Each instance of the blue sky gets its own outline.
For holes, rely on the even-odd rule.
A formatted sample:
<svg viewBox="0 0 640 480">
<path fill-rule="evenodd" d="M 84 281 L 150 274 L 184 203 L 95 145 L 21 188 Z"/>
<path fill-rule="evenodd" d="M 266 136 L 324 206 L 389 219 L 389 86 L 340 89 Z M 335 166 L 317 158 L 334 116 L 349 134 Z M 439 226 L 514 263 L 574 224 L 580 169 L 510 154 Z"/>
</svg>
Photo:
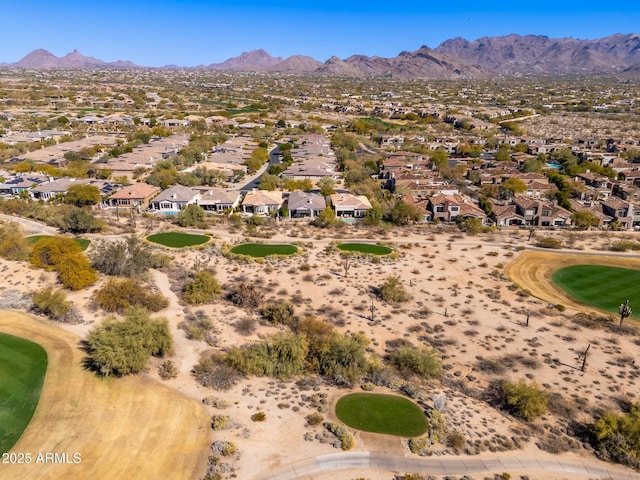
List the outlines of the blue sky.
<svg viewBox="0 0 640 480">
<path fill-rule="evenodd" d="M 285 57 L 295 54 L 309 55 L 323 62 L 333 55 L 343 58 L 353 54 L 393 56 L 404 50 L 413 51 L 424 45 L 434 48 L 446 39 L 459 36 L 469 40 L 512 33 L 546 35 L 552 37 L 598 38 L 617 33 L 640 33 L 640 0 L 611 0 L 592 3 L 588 0 L 539 0 L 535 2 L 512 0 L 446 0 L 432 1 L 326 0 L 309 4 L 301 0 L 256 1 L 252 0 L 58 0 L 11 0 L 1 8 L 0 62 L 15 62 L 34 49 L 43 48 L 60 57 L 76 48 L 85 55 L 99 58 L 105 61 L 130 60 L 140 65 L 157 66 L 172 64 L 187 66 L 215 63 L 254 49 L 263 48 L 272 55 Z"/>
</svg>

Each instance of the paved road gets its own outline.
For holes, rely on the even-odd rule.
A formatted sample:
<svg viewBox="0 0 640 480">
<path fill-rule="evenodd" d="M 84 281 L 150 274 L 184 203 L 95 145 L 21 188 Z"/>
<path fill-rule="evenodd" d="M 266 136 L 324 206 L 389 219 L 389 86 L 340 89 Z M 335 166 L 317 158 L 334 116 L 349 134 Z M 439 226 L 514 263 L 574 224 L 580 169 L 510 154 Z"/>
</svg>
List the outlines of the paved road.
<svg viewBox="0 0 640 480">
<path fill-rule="evenodd" d="M 358 468 L 401 473 L 417 473 L 435 475 L 466 475 L 507 472 L 512 474 L 520 472 L 527 473 L 535 472 L 558 473 L 559 477 L 567 478 L 573 474 L 597 478 L 605 478 L 615 480 L 640 480 L 640 475 L 626 468 L 593 460 L 570 460 L 547 454 L 525 457 L 518 457 L 511 455 L 484 458 L 464 456 L 452 458 L 431 457 L 427 458 L 413 458 L 369 452 L 350 452 L 325 455 L 297 462 L 288 466 L 257 476 L 253 480 L 292 480 L 304 478 L 314 473 L 351 468 Z"/>
</svg>

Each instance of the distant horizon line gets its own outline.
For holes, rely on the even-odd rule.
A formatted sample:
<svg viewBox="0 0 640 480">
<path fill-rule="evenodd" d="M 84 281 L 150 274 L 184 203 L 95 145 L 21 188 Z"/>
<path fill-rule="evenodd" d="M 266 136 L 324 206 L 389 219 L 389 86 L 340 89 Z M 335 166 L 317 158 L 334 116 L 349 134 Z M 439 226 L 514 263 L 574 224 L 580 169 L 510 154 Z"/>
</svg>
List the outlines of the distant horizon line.
<svg viewBox="0 0 640 480">
<path fill-rule="evenodd" d="M 128 59 L 104 60 L 89 54 L 82 53 L 77 47 L 62 55 L 57 55 L 47 48 L 39 47 L 28 52 L 15 62 L 0 60 L 0 66 L 15 66 L 30 55 L 36 52 L 41 51 L 53 56 L 59 60 L 75 53 L 77 53 L 86 58 L 92 58 L 107 65 L 121 63 L 129 63 L 136 67 L 149 68 L 192 68 L 205 67 L 222 64 L 229 60 L 235 59 L 244 55 L 256 52 L 263 51 L 272 58 L 285 60 L 289 58 L 298 56 L 307 57 L 319 62 L 324 63 L 337 55 L 333 54 L 328 56 L 325 60 L 320 60 L 314 56 L 303 53 L 294 53 L 286 56 L 278 55 L 274 56 L 263 47 L 257 47 L 253 49 L 244 51 L 233 56 L 224 59 L 220 61 L 213 61 L 209 63 L 202 62 L 198 64 L 190 65 L 181 65 L 177 63 L 169 63 L 161 65 L 151 65 L 143 63 L 138 63 Z M 396 56 L 404 52 L 410 52 L 418 50 L 425 47 L 434 50 L 446 42 L 459 39 L 472 43 L 487 39 L 492 39 L 512 37 L 538 37 L 557 40 L 595 41 L 617 36 L 624 36 L 631 37 L 640 35 L 635 32 L 625 33 L 617 32 L 604 36 L 600 36 L 596 38 L 584 38 L 571 36 L 559 37 L 553 37 L 548 35 L 531 33 L 527 34 L 513 33 L 502 35 L 484 36 L 473 39 L 468 39 L 459 35 L 445 39 L 436 46 L 432 47 L 426 44 L 422 44 L 413 50 L 404 49 L 397 52 Z M 389 58 L 394 57 L 386 57 L 376 54 L 353 53 L 348 56 L 343 58 L 337 57 L 343 60 L 352 56 L 361 55 L 370 57 Z"/>
</svg>

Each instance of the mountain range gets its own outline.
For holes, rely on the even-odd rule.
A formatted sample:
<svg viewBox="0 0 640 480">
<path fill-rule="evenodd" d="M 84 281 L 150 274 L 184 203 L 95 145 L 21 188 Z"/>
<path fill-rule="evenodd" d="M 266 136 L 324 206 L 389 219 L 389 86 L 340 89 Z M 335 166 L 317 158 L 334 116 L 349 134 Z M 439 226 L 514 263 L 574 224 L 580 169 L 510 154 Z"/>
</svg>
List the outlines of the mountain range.
<svg viewBox="0 0 640 480">
<path fill-rule="evenodd" d="M 617 34 L 594 40 L 585 40 L 570 38 L 553 38 L 537 35 L 511 35 L 497 37 L 484 37 L 470 42 L 460 37 L 447 40 L 434 49 L 424 46 L 414 51 L 404 51 L 391 59 L 376 56 L 354 55 L 344 59 L 333 56 L 323 63 L 308 56 L 296 55 L 286 58 L 272 56 L 262 49 L 246 52 L 222 62 L 192 68 L 214 71 L 237 71 L 282 72 L 295 74 L 356 77 L 384 76 L 398 78 L 419 78 L 442 79 L 467 78 L 487 78 L 496 74 L 506 76 L 542 76 L 572 74 L 621 74 L 640 78 L 640 34 Z M 128 61 L 104 62 L 96 58 L 84 56 L 76 50 L 62 57 L 58 57 L 43 49 L 31 52 L 15 64 L 1 64 L 6 67 L 71 69 L 78 68 L 142 68 Z M 181 68 L 173 66 L 164 68 Z"/>
</svg>

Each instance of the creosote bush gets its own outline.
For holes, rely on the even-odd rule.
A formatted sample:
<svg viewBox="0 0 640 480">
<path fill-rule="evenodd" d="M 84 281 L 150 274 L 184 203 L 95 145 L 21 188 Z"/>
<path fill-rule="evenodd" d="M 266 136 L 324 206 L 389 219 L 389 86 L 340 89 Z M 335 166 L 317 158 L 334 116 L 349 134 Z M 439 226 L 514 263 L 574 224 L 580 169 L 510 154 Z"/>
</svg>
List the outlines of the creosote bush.
<svg viewBox="0 0 640 480">
<path fill-rule="evenodd" d="M 379 295 L 381 299 L 387 302 L 392 303 L 404 302 L 409 300 L 409 295 L 404 288 L 398 277 L 390 275 L 379 289 Z"/>
<path fill-rule="evenodd" d="M 548 406 L 548 394 L 543 390 L 534 382 L 528 383 L 523 381 L 519 382 L 514 382 L 504 381 L 501 385 L 501 398 L 502 406 L 513 415 L 527 421 L 531 421 L 547 412 Z"/>
<path fill-rule="evenodd" d="M 418 348 L 407 346 L 402 346 L 389 355 L 389 363 L 397 369 L 402 374 L 414 374 L 424 378 L 437 377 L 442 373 L 442 363 L 440 357 L 437 352 L 430 348 Z"/>
<path fill-rule="evenodd" d="M 170 332 L 168 321 L 164 318 L 153 318 L 146 309 L 139 307 L 132 307 L 126 311 L 125 320 L 107 319 L 88 333 L 86 341 L 90 364 L 102 375 L 108 375 L 121 376 L 139 372 L 146 368 L 151 356 L 163 357 L 172 353 L 173 347 L 173 339 Z"/>
<path fill-rule="evenodd" d="M 213 273 L 207 270 L 200 270 L 194 274 L 193 280 L 185 285 L 182 298 L 187 304 L 200 304 L 211 303 L 217 294 L 221 293 L 221 288 Z"/>
<path fill-rule="evenodd" d="M 347 428 L 343 425 L 331 422 L 326 422 L 324 425 L 327 430 L 338 438 L 340 442 L 341 449 L 346 451 L 351 449 L 354 445 L 354 441 L 353 437 Z"/>
<path fill-rule="evenodd" d="M 66 295 L 60 290 L 44 289 L 33 293 L 31 296 L 33 303 L 33 310 L 54 320 L 63 321 L 71 311 L 73 306 L 72 302 L 66 300 Z"/>
<path fill-rule="evenodd" d="M 143 307 L 152 312 L 156 312 L 165 308 L 169 305 L 169 301 L 159 293 L 154 293 L 146 286 L 131 278 L 126 278 L 120 280 L 113 278 L 107 281 L 103 287 L 96 291 L 94 298 L 99 307 L 108 312 L 115 312 L 122 313 L 130 307 L 135 306 Z"/>
<path fill-rule="evenodd" d="M 266 413 L 261 411 L 259 412 L 257 412 L 251 416 L 251 420 L 254 422 L 264 422 L 266 419 Z"/>
</svg>

